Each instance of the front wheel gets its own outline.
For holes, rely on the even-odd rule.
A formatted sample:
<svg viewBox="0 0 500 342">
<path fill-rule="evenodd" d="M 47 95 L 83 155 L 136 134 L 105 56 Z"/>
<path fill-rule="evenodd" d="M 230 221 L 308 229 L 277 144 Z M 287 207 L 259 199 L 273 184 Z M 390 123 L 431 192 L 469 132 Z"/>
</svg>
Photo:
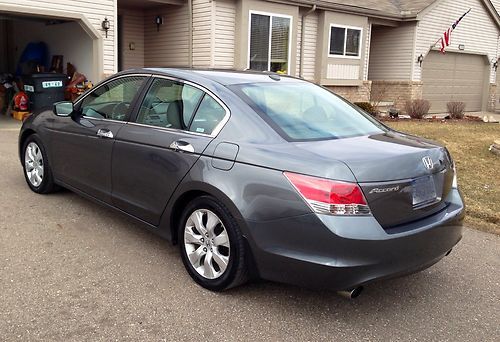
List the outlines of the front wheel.
<svg viewBox="0 0 500 342">
<path fill-rule="evenodd" d="M 53 181 L 52 172 L 50 167 L 45 149 L 38 135 L 34 134 L 27 138 L 23 145 L 23 154 L 22 158 L 23 162 L 23 168 L 26 181 L 32 191 L 42 194 L 50 193 L 56 190 L 57 188 Z"/>
<path fill-rule="evenodd" d="M 245 246 L 242 235 L 236 221 L 226 207 L 211 197 L 203 196 L 192 201 L 186 208 L 182 217 L 179 229 L 179 243 L 183 262 L 189 274 L 199 285 L 213 291 L 220 291 L 240 285 L 247 280 L 247 268 L 245 262 Z"/>
</svg>

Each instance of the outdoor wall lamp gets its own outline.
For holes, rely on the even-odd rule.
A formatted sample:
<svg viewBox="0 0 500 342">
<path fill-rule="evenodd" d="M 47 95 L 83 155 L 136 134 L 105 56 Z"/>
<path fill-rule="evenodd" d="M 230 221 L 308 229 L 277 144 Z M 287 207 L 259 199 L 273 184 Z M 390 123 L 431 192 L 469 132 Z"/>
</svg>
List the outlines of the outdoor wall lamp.
<svg viewBox="0 0 500 342">
<path fill-rule="evenodd" d="M 157 27 L 157 32 L 159 32 L 160 27 L 163 23 L 163 17 L 161 16 L 157 16 L 155 19 L 155 23 Z"/>
<path fill-rule="evenodd" d="M 424 58 L 423 54 L 420 54 L 420 56 L 418 56 L 417 61 L 418 64 L 419 62 L 419 65 L 421 68 Z"/>
<path fill-rule="evenodd" d="M 105 18 L 101 25 L 103 30 L 105 31 L 105 37 L 108 38 L 108 32 L 110 28 L 110 22 L 107 18 L 106 16 Z"/>
<path fill-rule="evenodd" d="M 496 62 L 493 63 L 493 67 L 496 73 L 498 66 L 498 59 L 494 61 Z"/>
</svg>

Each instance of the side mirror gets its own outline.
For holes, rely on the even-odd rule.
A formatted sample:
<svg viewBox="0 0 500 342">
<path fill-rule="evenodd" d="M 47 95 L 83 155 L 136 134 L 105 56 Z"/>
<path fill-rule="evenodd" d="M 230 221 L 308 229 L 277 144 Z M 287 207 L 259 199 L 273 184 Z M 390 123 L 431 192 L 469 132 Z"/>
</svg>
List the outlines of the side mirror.
<svg viewBox="0 0 500 342">
<path fill-rule="evenodd" d="M 66 117 L 70 116 L 74 111 L 74 107 L 72 102 L 66 101 L 62 102 L 58 102 L 54 104 L 54 112 L 57 116 Z"/>
</svg>

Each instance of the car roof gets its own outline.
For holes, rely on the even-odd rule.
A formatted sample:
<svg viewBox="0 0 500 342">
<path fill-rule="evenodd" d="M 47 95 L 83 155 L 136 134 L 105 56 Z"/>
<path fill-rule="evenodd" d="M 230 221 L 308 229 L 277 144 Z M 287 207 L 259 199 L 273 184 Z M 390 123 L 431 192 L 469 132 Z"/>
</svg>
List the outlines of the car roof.
<svg viewBox="0 0 500 342">
<path fill-rule="evenodd" d="M 253 83 L 271 83 L 280 81 L 281 82 L 303 82 L 302 80 L 286 75 L 282 75 L 270 72 L 252 71 L 222 70 L 211 69 L 177 68 L 145 68 L 141 69 L 127 70 L 121 74 L 143 72 L 168 76 L 199 82 L 203 80 L 215 82 L 225 86 L 238 84 Z"/>
</svg>

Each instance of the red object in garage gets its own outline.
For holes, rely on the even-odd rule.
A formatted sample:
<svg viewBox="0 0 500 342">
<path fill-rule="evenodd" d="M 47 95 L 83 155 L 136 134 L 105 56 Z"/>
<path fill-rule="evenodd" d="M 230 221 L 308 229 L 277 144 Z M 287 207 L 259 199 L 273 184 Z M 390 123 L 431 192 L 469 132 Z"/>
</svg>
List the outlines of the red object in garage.
<svg viewBox="0 0 500 342">
<path fill-rule="evenodd" d="M 14 102 L 14 110 L 19 111 L 27 111 L 28 109 L 29 99 L 26 93 L 21 91 L 15 95 L 13 100 Z"/>
</svg>

